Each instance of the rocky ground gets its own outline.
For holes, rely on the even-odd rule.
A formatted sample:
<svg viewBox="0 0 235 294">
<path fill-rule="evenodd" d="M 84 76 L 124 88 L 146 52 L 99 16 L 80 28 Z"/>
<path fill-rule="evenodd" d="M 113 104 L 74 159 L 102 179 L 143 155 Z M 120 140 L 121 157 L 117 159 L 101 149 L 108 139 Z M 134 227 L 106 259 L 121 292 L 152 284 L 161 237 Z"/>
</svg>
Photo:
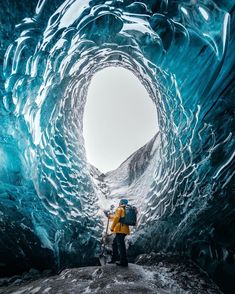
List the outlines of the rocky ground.
<svg viewBox="0 0 235 294">
<path fill-rule="evenodd" d="M 217 286 L 210 280 L 206 274 L 202 272 L 192 263 L 179 262 L 174 260 L 156 257 L 143 256 L 138 259 L 137 264 L 129 264 L 129 268 L 121 268 L 115 265 L 106 265 L 101 267 L 95 266 L 63 270 L 59 275 L 43 277 L 35 280 L 22 283 L 19 279 L 9 286 L 4 286 L 0 288 L 0 293 L 10 294 L 54 294 L 67 293 L 71 294 L 76 293 L 98 293 L 102 294 L 109 293 L 115 294 L 136 293 L 149 293 L 170 294 L 174 293 L 185 294 L 217 294 L 221 293 Z M 144 266 L 142 263 L 148 264 Z M 148 261 L 152 260 L 149 264 Z M 155 258 L 154 264 L 152 264 Z"/>
</svg>

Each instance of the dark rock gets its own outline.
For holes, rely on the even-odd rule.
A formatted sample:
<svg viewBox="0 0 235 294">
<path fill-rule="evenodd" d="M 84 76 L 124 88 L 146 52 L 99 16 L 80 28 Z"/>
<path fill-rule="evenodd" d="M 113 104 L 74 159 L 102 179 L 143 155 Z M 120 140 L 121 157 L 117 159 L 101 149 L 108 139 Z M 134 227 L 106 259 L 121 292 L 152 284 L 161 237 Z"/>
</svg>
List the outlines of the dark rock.
<svg viewBox="0 0 235 294">
<path fill-rule="evenodd" d="M 184 294 L 188 293 L 193 294 L 221 294 L 218 288 L 211 280 L 199 278 L 200 274 L 197 267 L 194 268 L 194 273 L 188 272 L 187 267 L 179 266 L 172 269 L 173 264 L 161 262 L 161 265 L 151 266 L 142 266 L 130 263 L 128 268 L 121 268 L 114 265 L 108 265 L 101 267 L 94 266 L 70 269 L 66 269 L 58 275 L 45 278 L 41 278 L 21 286 L 17 286 L 14 284 L 10 286 L 1 288 L 0 293 L 9 294 L 18 293 L 22 294 L 37 293 L 45 293 L 49 294 L 66 293 L 70 294 L 81 293 L 98 293 L 103 294 L 107 293 L 118 294 L 141 293 L 145 294 L 149 293 L 168 294 L 177 293 Z M 196 283 L 183 282 L 186 276 Z M 180 274 L 182 270 L 183 275 Z"/>
</svg>

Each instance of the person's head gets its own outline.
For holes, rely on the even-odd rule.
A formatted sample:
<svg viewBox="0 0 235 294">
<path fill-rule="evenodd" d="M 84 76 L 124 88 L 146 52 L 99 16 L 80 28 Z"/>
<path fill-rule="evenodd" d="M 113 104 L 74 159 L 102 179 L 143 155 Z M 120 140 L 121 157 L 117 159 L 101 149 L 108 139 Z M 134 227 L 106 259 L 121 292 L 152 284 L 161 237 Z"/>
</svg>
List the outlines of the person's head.
<svg viewBox="0 0 235 294">
<path fill-rule="evenodd" d="M 121 199 L 119 203 L 119 205 L 127 205 L 128 204 L 128 200 L 126 199 Z"/>
</svg>

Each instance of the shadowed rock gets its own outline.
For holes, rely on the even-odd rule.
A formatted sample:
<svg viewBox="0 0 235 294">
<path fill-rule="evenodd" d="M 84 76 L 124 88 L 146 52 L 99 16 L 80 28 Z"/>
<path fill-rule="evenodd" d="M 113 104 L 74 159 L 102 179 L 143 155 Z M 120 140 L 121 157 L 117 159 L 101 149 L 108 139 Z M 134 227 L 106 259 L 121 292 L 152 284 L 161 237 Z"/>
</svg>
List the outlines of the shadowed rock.
<svg viewBox="0 0 235 294">
<path fill-rule="evenodd" d="M 58 275 L 40 279 L 21 286 L 11 286 L 0 289 L 0 293 L 9 294 L 14 294 L 46 293 L 50 294 L 67 293 L 110 293 L 114 294 L 135 293 L 153 293 L 166 294 L 179 293 L 202 294 L 206 293 L 217 294 L 221 293 L 218 289 L 216 285 L 211 282 L 206 275 L 202 273 L 195 267 L 193 271 L 190 269 L 185 269 L 183 265 L 174 267 L 169 263 L 162 262 L 154 266 L 142 266 L 130 263 L 128 268 L 121 268 L 114 265 L 108 265 L 101 267 L 88 267 L 69 269 L 64 270 Z"/>
</svg>

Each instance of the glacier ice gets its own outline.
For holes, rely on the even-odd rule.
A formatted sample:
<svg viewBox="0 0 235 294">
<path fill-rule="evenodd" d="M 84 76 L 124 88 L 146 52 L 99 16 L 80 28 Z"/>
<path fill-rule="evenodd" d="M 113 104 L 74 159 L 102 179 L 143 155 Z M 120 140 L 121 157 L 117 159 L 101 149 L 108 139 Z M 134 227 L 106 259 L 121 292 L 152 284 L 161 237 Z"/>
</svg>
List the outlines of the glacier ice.
<svg viewBox="0 0 235 294">
<path fill-rule="evenodd" d="M 4 23 L 1 33 L 2 45 L 1 57 L 3 70 L 0 97 L 0 235 L 0 275 L 8 275 L 34 267 L 41 268 L 86 265 L 95 263 L 104 224 L 100 212 L 103 201 L 102 182 L 109 188 L 110 202 L 122 193 L 128 193 L 128 197 L 140 208 L 139 225 L 133 236 L 132 254 L 162 250 L 188 254 L 212 276 L 223 288 L 230 287 L 235 274 L 234 247 L 235 242 L 234 183 L 234 41 L 234 1 L 202 0 L 194 1 L 134 0 L 84 0 L 50 1 L 46 0 L 32 1 L 30 5 L 9 0 L 1 6 L 1 18 L 12 16 L 10 23 L 18 22 L 13 34 L 11 24 Z M 141 81 L 156 105 L 160 132 L 147 144 L 126 160 L 120 168 L 105 175 L 101 175 L 87 163 L 83 136 L 83 114 L 87 91 L 92 77 L 96 72 L 108 66 L 122 66 L 132 71 Z"/>
</svg>

